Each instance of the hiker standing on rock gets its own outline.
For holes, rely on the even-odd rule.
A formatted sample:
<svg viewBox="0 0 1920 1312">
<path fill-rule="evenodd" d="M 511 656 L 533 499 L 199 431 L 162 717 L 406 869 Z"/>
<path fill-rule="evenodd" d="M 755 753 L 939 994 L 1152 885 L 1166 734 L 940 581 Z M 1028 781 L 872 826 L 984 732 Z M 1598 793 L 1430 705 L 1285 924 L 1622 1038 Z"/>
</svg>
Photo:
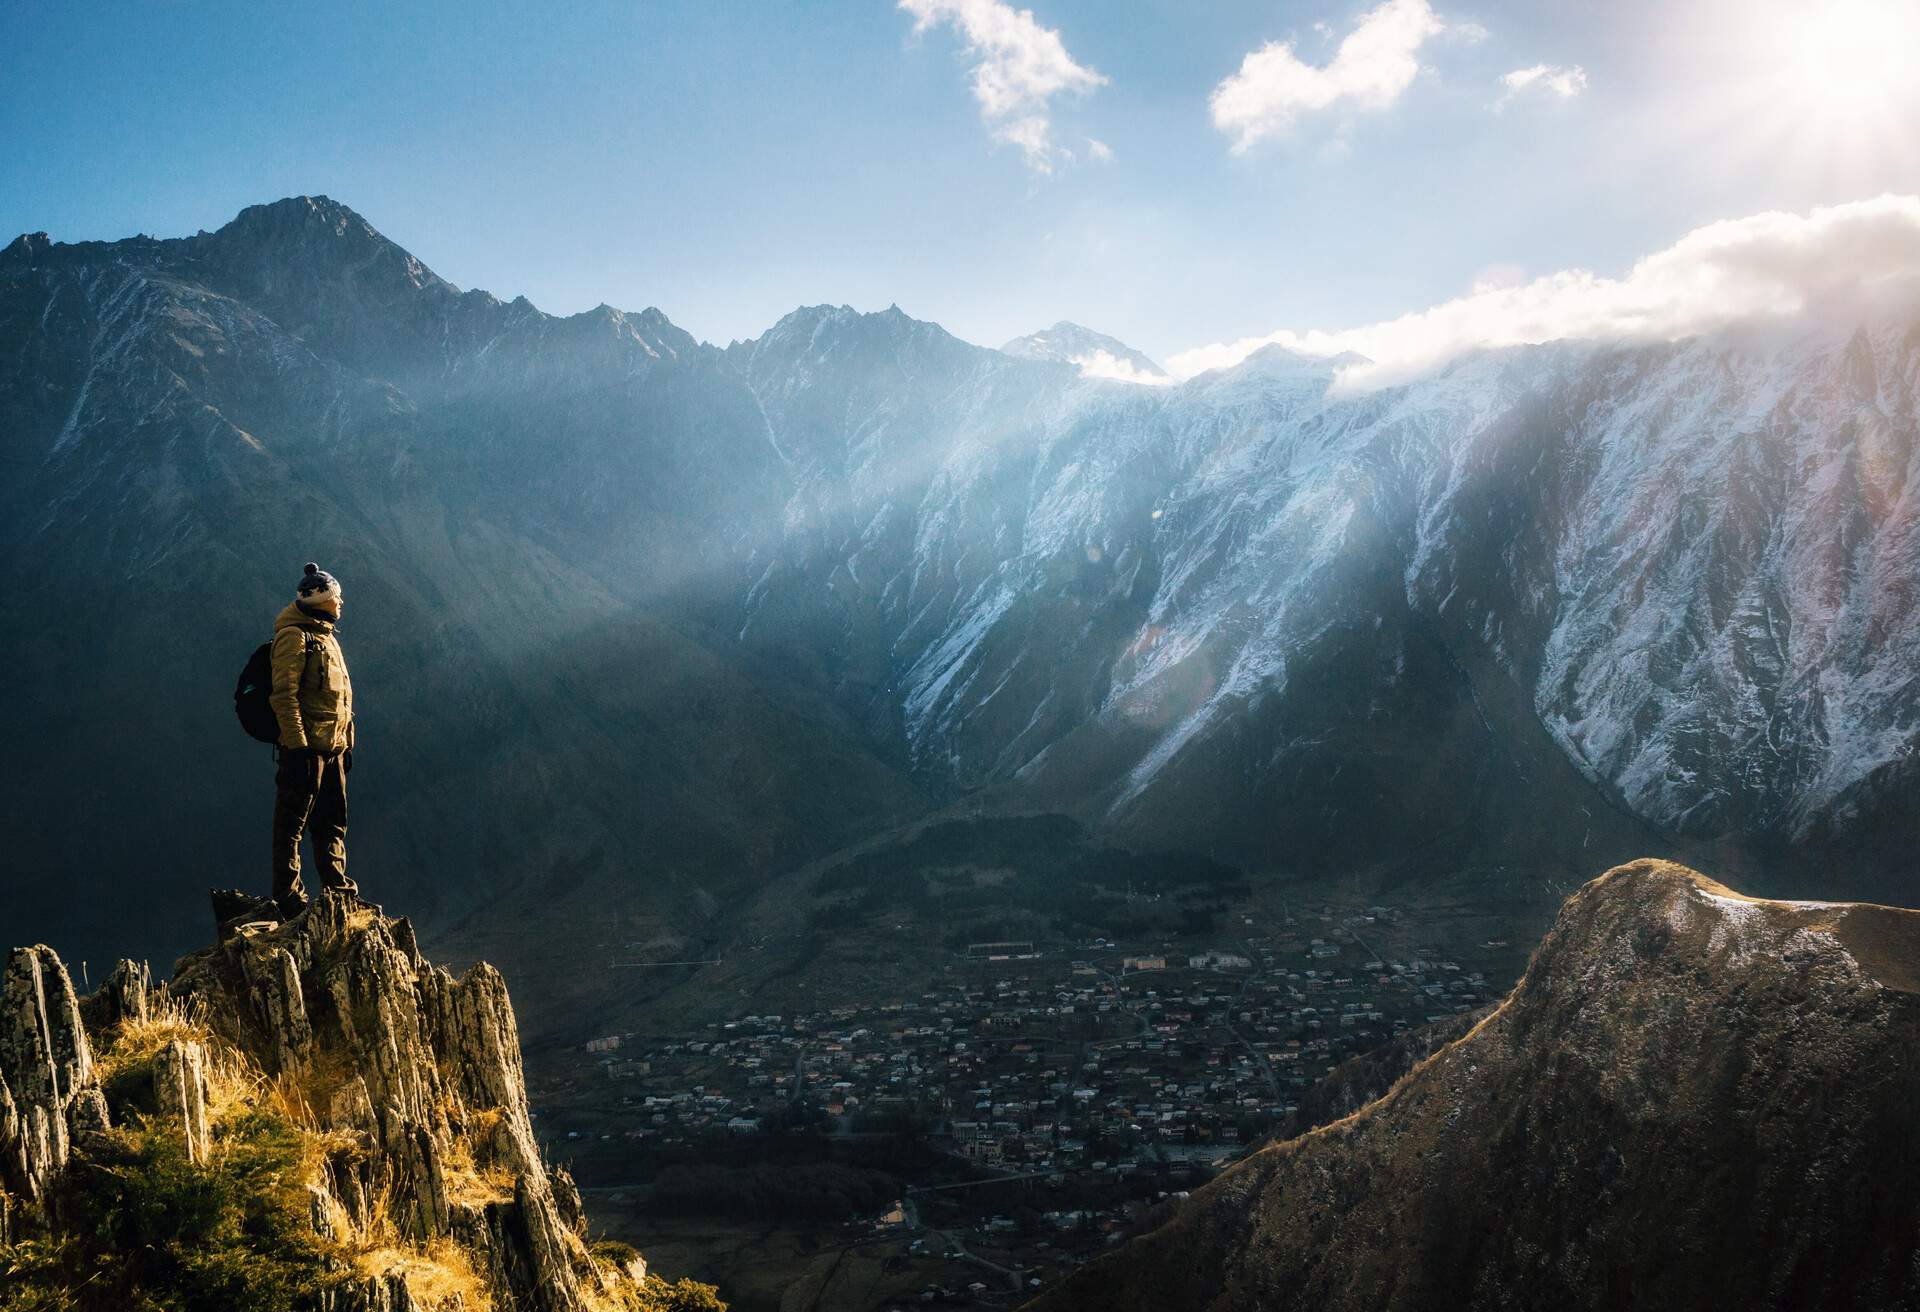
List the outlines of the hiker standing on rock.
<svg viewBox="0 0 1920 1312">
<path fill-rule="evenodd" d="M 358 888 L 346 875 L 347 777 L 352 768 L 354 736 L 352 692 L 345 659 L 335 631 L 343 607 L 339 581 L 309 561 L 297 588 L 296 599 L 276 617 L 271 652 L 271 706 L 278 726 L 276 792 L 272 829 L 273 859 L 273 897 L 283 917 L 290 918 L 305 908 L 309 900 L 301 882 L 299 845 L 303 832 L 309 829 L 320 886 L 353 894 Z"/>
</svg>

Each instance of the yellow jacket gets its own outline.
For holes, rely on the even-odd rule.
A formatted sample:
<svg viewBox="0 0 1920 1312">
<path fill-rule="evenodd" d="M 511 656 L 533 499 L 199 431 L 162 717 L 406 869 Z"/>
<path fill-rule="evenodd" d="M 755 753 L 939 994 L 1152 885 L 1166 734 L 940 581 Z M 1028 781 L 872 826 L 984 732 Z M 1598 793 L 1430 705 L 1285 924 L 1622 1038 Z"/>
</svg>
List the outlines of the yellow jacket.
<svg viewBox="0 0 1920 1312">
<path fill-rule="evenodd" d="M 310 748 L 329 757 L 351 748 L 354 741 L 352 690 L 344 656 L 330 620 L 303 611 L 291 603 L 275 619 L 271 661 L 272 687 L 269 700 L 279 723 L 281 748 L 290 749 Z"/>
</svg>

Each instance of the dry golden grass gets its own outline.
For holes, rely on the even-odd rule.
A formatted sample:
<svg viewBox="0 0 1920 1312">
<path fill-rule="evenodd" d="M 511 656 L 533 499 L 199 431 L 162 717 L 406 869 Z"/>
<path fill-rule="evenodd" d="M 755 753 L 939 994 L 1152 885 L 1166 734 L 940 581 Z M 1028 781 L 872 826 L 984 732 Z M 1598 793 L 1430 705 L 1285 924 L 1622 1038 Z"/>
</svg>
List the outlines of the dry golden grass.
<svg viewBox="0 0 1920 1312">
<path fill-rule="evenodd" d="M 426 1244 L 415 1243 L 402 1234 L 393 1214 L 391 1183 L 384 1182 L 372 1192 L 366 1228 L 348 1242 L 355 1268 L 368 1277 L 379 1278 L 399 1271 L 416 1303 L 426 1309 L 459 1307 L 464 1312 L 488 1312 L 494 1306 L 487 1283 L 473 1268 L 466 1251 L 444 1235 Z"/>
<path fill-rule="evenodd" d="M 590 1312 L 631 1312 L 636 1307 L 632 1298 L 624 1296 L 624 1292 L 617 1286 L 605 1292 L 593 1287 L 592 1282 L 586 1282 L 581 1291 L 583 1303 Z"/>
<path fill-rule="evenodd" d="M 622 1270 L 615 1265 L 590 1256 L 586 1258 L 599 1278 L 588 1278 L 581 1281 L 580 1291 L 583 1303 L 590 1312 L 647 1312 L 648 1305 L 643 1298 L 641 1288 Z"/>
<path fill-rule="evenodd" d="M 451 1135 L 449 1151 L 441 1165 L 449 1199 L 456 1204 L 479 1206 L 510 1201 L 514 1196 L 516 1177 L 513 1171 L 499 1164 L 481 1165 L 473 1151 L 473 1143 L 489 1138 L 504 1116 L 499 1108 L 465 1110 L 449 1095 L 443 1102 L 441 1110 L 450 1125 L 459 1127 L 461 1132 Z"/>
<path fill-rule="evenodd" d="M 216 1041 L 206 1020 L 204 1001 L 197 997 L 182 1001 L 162 992 L 155 992 L 151 999 L 149 1015 L 145 1020 L 126 1019 L 115 1025 L 97 1050 L 96 1067 L 101 1080 L 105 1083 L 121 1072 L 150 1064 L 161 1048 L 175 1040 L 200 1043 L 212 1049 Z"/>
<path fill-rule="evenodd" d="M 455 1204 L 467 1206 L 482 1206 L 513 1201 L 516 1180 L 514 1174 L 502 1167 L 462 1170 L 455 1168 L 447 1169 L 443 1175 L 449 1200 Z"/>
<path fill-rule="evenodd" d="M 443 1177 L 449 1198 L 453 1203 L 477 1206 L 510 1201 L 514 1196 L 516 1178 L 512 1171 L 501 1165 L 482 1166 L 476 1161 L 466 1135 L 452 1138 L 450 1150 L 442 1164 Z"/>
<path fill-rule="evenodd" d="M 468 1134 L 474 1137 L 490 1135 L 505 1118 L 505 1111 L 497 1107 L 477 1110 L 467 1109 L 461 1115 Z"/>
<path fill-rule="evenodd" d="M 216 1126 L 259 1103 L 268 1082 L 246 1057 L 218 1039 L 206 1019 L 205 1001 L 197 997 L 182 1000 L 158 991 L 153 997 L 147 1019 L 125 1021 L 114 1027 L 96 1060 L 97 1077 L 108 1087 L 119 1077 L 131 1077 L 150 1068 L 161 1050 L 174 1041 L 199 1045 L 203 1053 L 203 1067 L 207 1080 L 207 1110 L 210 1123 Z"/>
<path fill-rule="evenodd" d="M 316 1045 L 316 1051 L 281 1072 L 275 1081 L 277 1101 L 284 1105 L 299 1123 L 317 1127 L 337 1092 L 358 1073 L 346 1056 L 336 1050 Z"/>
<path fill-rule="evenodd" d="M 396 1272 L 401 1274 L 415 1303 L 425 1309 L 460 1307 L 465 1312 L 486 1312 L 494 1305 L 486 1282 L 474 1271 L 465 1251 L 451 1240 L 442 1238 L 427 1246 L 387 1245 L 363 1248 L 353 1257 L 357 1269 L 370 1278 L 386 1277 Z"/>
<path fill-rule="evenodd" d="M 218 1045 L 207 1048 L 205 1063 L 207 1082 L 207 1110 L 210 1123 L 216 1127 L 242 1112 L 256 1109 L 265 1097 L 267 1082 L 264 1076 L 239 1054 Z"/>
</svg>

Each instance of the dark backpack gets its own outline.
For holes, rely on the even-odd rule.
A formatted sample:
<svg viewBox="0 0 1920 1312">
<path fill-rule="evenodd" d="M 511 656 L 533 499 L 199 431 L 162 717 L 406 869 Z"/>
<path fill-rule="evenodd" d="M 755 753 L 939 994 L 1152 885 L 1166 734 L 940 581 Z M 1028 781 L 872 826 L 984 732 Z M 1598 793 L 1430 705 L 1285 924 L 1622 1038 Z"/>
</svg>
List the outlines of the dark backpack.
<svg viewBox="0 0 1920 1312">
<path fill-rule="evenodd" d="M 242 727 L 249 736 L 262 742 L 277 743 L 279 738 L 278 721 L 269 701 L 272 685 L 271 657 L 273 643 L 262 644 L 251 654 L 239 676 L 234 693 L 235 711 Z"/>
</svg>

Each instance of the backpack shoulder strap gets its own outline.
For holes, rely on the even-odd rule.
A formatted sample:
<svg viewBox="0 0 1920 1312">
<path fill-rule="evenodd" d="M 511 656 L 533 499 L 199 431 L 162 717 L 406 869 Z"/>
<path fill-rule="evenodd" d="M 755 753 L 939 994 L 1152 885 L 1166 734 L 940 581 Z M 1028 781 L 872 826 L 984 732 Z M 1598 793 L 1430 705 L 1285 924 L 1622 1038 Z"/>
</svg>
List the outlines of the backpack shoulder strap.
<svg viewBox="0 0 1920 1312">
<path fill-rule="evenodd" d="M 314 654 L 319 648 L 319 637 L 308 630 L 301 629 L 302 649 L 303 660 L 299 683 L 306 684 Z M 270 641 L 269 648 L 273 645 Z"/>
</svg>

